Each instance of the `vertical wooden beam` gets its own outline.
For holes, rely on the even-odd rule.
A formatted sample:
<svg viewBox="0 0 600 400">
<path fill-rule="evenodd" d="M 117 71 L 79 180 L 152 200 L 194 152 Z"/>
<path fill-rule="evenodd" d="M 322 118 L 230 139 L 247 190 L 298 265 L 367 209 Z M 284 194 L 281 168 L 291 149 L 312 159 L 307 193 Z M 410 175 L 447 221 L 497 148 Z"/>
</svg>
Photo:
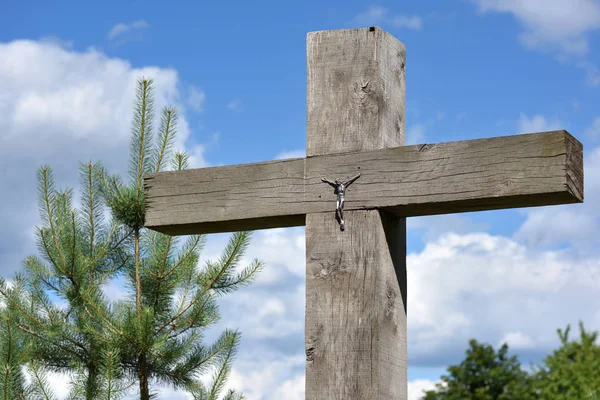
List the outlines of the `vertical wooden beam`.
<svg viewBox="0 0 600 400">
<path fill-rule="evenodd" d="M 331 196 L 332 213 L 306 215 L 306 250 L 307 262 L 306 293 L 306 399 L 333 400 L 374 399 L 407 400 L 406 294 L 406 233 L 405 218 L 400 219 L 376 210 L 345 212 L 346 231 L 341 232 L 334 218 L 335 197 L 328 185 L 323 184 L 323 196 Z M 404 110 L 405 98 L 405 47 L 401 42 L 378 28 L 309 32 L 307 39 L 307 156 L 378 149 L 403 145 L 405 134 Z M 359 171 L 360 165 L 349 166 L 346 176 L 334 176 L 329 178 L 347 178 Z M 352 186 L 345 197 L 352 198 Z M 365 184 L 359 178 L 354 185 Z"/>
</svg>

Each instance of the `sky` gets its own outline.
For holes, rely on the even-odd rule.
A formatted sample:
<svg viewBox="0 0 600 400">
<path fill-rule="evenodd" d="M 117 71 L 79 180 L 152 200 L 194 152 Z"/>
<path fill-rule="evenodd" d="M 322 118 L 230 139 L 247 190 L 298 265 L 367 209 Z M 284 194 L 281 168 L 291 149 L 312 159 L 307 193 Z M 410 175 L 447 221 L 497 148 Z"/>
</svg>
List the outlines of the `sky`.
<svg viewBox="0 0 600 400">
<path fill-rule="evenodd" d="M 45 163 L 53 167 L 58 187 L 78 187 L 77 163 L 101 160 L 110 171 L 126 173 L 135 80 L 142 76 L 152 78 L 156 86 L 156 106 L 174 105 L 181 114 L 177 147 L 189 151 L 194 168 L 304 156 L 306 139 L 306 35 L 309 31 L 379 26 L 407 45 L 406 98 L 407 144 L 443 142 L 560 129 L 566 129 L 584 144 L 585 202 L 580 204 L 411 218 L 407 222 L 409 400 L 415 400 L 438 380 L 448 366 L 462 361 L 470 337 L 497 347 L 506 341 L 525 366 L 537 363 L 560 343 L 555 330 L 583 321 L 588 329 L 600 329 L 600 312 L 596 305 L 600 290 L 600 49 L 600 0 L 450 0 L 361 2 L 356 0 L 219 2 L 55 1 L 1 0 L 0 36 L 0 273 L 7 278 L 21 269 L 21 260 L 35 251 L 34 227 L 40 222 L 36 205 L 35 170 Z M 259 258 L 267 264 L 256 283 L 220 301 L 223 317 L 214 332 L 225 327 L 241 329 L 243 338 L 228 386 L 243 391 L 249 400 L 304 399 L 304 330 L 305 256 L 304 228 L 256 231 L 245 259 Z M 202 260 L 218 257 L 229 235 L 210 235 Z M 162 398 L 187 399 L 185 394 L 162 387 Z M 64 393 L 64 378 L 53 379 L 58 393 Z M 124 289 L 117 284 L 110 289 L 116 298 Z"/>
</svg>

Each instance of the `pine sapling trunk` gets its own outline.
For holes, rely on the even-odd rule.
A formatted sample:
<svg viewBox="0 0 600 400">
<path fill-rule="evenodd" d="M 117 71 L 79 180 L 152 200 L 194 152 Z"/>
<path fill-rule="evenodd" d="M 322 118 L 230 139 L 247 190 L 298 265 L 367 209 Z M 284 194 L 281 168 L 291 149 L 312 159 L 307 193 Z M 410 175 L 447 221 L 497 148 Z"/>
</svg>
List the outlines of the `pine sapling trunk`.
<svg viewBox="0 0 600 400">
<path fill-rule="evenodd" d="M 150 400 L 148 376 L 149 375 L 146 353 L 141 353 L 138 359 L 139 367 L 139 382 L 140 396 L 140 400 Z"/>
<path fill-rule="evenodd" d="M 135 271 L 136 293 L 136 309 L 138 321 L 141 325 L 142 316 L 141 297 L 140 257 L 140 229 L 136 227 L 134 234 L 134 247 L 135 255 L 134 253 Z M 138 356 L 139 371 L 138 375 L 139 379 L 140 396 L 140 400 L 150 400 L 148 376 L 149 375 L 147 359 L 145 352 L 143 352 Z"/>
<path fill-rule="evenodd" d="M 134 247 L 135 245 L 134 253 L 135 273 L 136 295 L 136 310 L 137 314 L 138 322 L 141 322 L 141 288 L 140 265 L 139 267 L 140 259 L 140 232 L 139 228 L 136 228 L 134 234 Z"/>
<path fill-rule="evenodd" d="M 88 374 L 85 387 L 85 400 L 93 400 L 97 398 L 98 394 L 98 388 L 97 384 L 98 378 L 98 374 L 99 374 L 97 366 L 93 363 L 89 363 L 87 367 L 88 371 Z"/>
<path fill-rule="evenodd" d="M 5 369 L 4 374 L 4 381 L 3 385 L 4 391 L 4 399 L 8 399 L 8 395 L 10 378 L 10 367 L 11 363 L 10 356 L 12 356 L 12 342 L 13 344 L 11 328 L 9 324 L 7 324 L 8 340 L 8 345 L 6 350 L 9 355 L 9 359 L 7 360 Z"/>
</svg>

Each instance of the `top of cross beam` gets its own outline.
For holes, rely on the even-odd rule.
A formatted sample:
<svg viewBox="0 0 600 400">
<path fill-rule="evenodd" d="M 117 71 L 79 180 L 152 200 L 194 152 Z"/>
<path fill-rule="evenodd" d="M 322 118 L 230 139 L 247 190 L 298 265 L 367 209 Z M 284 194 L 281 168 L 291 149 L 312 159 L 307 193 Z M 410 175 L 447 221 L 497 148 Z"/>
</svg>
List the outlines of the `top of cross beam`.
<svg viewBox="0 0 600 400">
<path fill-rule="evenodd" d="M 324 176 L 346 178 L 360 171 L 363 175 L 347 192 L 345 210 L 382 208 L 398 216 L 415 216 L 583 202 L 583 156 L 581 143 L 564 130 L 547 132 L 434 144 L 413 145 L 372 151 L 338 154 L 256 163 L 150 174 L 145 177 L 146 209 L 146 227 L 174 235 L 224 232 L 304 225 L 304 216 L 309 213 L 331 212 L 335 211 L 335 198 L 330 187 L 319 180 Z"/>
<path fill-rule="evenodd" d="M 369 150 L 400 146 L 405 143 L 405 65 L 406 49 L 404 44 L 393 36 L 377 27 L 361 28 L 310 32 L 307 36 L 307 124 L 306 154 L 309 156 Z"/>
</svg>

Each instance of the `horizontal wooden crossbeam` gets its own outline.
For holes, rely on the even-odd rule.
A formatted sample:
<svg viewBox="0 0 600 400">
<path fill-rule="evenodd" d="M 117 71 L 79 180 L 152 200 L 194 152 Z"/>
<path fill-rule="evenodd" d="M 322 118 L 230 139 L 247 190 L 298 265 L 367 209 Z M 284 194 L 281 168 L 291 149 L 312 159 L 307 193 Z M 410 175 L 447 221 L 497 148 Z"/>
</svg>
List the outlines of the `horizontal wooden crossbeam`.
<svg viewBox="0 0 600 400">
<path fill-rule="evenodd" d="M 151 174 L 145 175 L 146 227 L 173 235 L 225 232 L 305 225 L 305 214 L 330 212 L 334 216 L 336 198 L 331 187 L 320 181 L 321 177 L 345 179 L 359 172 L 363 175 L 346 191 L 345 210 L 384 209 L 398 216 L 404 217 L 583 202 L 583 151 L 581 143 L 565 131 L 556 131 L 453 142 L 406 146 L 365 152 L 340 154 Z"/>
</svg>

